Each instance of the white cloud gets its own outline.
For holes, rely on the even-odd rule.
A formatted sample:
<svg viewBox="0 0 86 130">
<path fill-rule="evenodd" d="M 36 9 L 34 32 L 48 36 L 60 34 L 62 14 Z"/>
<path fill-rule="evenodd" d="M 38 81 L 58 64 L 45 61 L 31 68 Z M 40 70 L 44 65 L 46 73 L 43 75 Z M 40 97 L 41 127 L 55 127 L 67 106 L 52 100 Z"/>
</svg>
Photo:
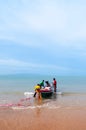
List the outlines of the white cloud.
<svg viewBox="0 0 86 130">
<path fill-rule="evenodd" d="M 75 5 L 73 0 L 70 5 L 63 1 L 62 2 L 56 1 L 48 1 L 50 0 L 44 1 L 40 1 L 40 0 L 32 2 L 25 0 L 26 1 L 22 1 L 24 0 L 20 1 L 21 5 L 21 7 L 15 3 L 18 1 L 14 2 L 15 4 L 8 5 L 7 4 L 6 9 L 3 10 L 3 14 L 1 15 L 1 19 L 3 22 L 0 27 L 0 34 L 2 39 L 6 38 L 9 39 L 11 38 L 12 40 L 17 41 L 22 44 L 27 45 L 37 46 L 41 46 L 40 41 L 39 42 L 36 38 L 36 34 L 38 38 L 39 36 L 43 37 L 44 39 L 48 39 L 53 42 L 50 44 L 55 44 L 57 47 L 57 44 L 68 46 L 72 45 L 72 46 L 76 47 L 78 46 L 77 41 L 82 40 L 86 41 L 86 13 L 85 15 L 86 9 L 84 5 L 85 4 L 80 4 L 80 0 L 79 3 L 75 2 L 76 4 Z M 81 43 L 80 47 L 81 46 L 82 47 L 84 43 Z M 35 34 L 35 39 L 34 37 Z M 33 37 L 28 37 L 31 36 Z"/>
<path fill-rule="evenodd" d="M 59 75 L 70 74 L 76 73 L 76 74 L 81 71 L 81 72 L 83 71 L 78 69 L 80 68 L 76 68 L 76 69 L 70 67 L 70 68 L 62 66 L 58 66 L 54 64 L 42 64 L 38 63 L 38 64 L 36 63 L 26 62 L 13 59 L 0 59 L 0 70 L 1 74 L 20 73 L 37 73 L 48 74 L 52 74 L 50 75 L 54 74 L 55 76 L 55 74 Z"/>
<path fill-rule="evenodd" d="M 36 68 L 39 69 L 48 69 L 61 70 L 70 70 L 70 68 L 63 67 L 55 65 L 49 64 L 51 65 L 47 64 L 41 64 L 37 63 L 39 64 L 36 63 L 26 62 L 13 59 L 0 59 L 0 66 L 7 66 L 11 67 L 9 66 L 14 67 L 22 67 L 26 68 L 26 69 L 30 67 L 36 69 Z"/>
<path fill-rule="evenodd" d="M 70 58 L 68 57 L 72 57 L 72 59 L 78 59 L 83 57 L 84 61 L 85 60 L 86 52 L 86 16 L 86 8 L 82 1 L 69 1 L 69 2 L 62 0 L 61 1 L 43 0 L 32 1 L 24 0 L 16 1 L 18 0 L 12 1 L 8 0 L 8 2 L 7 3 L 0 4 L 0 12 L 2 12 L 0 15 L 0 40 L 8 40 L 5 44 L 9 41 L 13 41 L 12 44 L 18 44 L 23 45 L 27 47 L 27 46 L 38 47 L 42 49 L 47 52 L 48 49 L 48 57 L 50 53 L 51 54 L 50 56 L 54 57 L 60 60 L 61 59 L 57 57 L 60 57 L 63 59 L 61 60 L 68 59 Z M 68 71 L 72 71 L 72 68 L 67 68 L 63 66 L 52 65 L 44 64 L 37 64 L 20 61 L 14 59 L 8 59 L 2 60 L 1 58 L 0 62 L 0 66 L 6 66 L 17 68 L 22 70 L 23 69 L 30 70 L 30 68 L 35 69 L 33 70 L 43 69 L 48 71 L 51 70 L 51 71 L 55 70 L 59 72 L 61 71 L 65 72 Z M 9 54 L 9 58 L 11 57 L 11 51 Z M 64 61 L 68 63 L 68 65 L 71 64 L 67 61 Z M 57 63 L 61 63 L 58 60 Z M 11 42 L 8 43 L 11 44 Z M 35 53 L 37 52 L 32 52 Z M 35 58 L 34 56 L 33 59 Z M 22 46 L 21 47 L 22 50 Z"/>
</svg>

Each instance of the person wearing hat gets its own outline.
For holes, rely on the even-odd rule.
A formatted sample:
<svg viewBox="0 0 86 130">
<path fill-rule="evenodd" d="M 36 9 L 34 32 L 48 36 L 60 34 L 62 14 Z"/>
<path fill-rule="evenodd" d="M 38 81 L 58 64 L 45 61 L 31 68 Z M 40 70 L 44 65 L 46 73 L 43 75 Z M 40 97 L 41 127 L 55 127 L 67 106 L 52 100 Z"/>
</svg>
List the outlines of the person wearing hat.
<svg viewBox="0 0 86 130">
<path fill-rule="evenodd" d="M 40 90 L 41 89 L 40 84 L 38 84 L 33 88 L 35 88 L 35 92 L 33 96 L 34 97 L 36 97 L 36 94 L 38 94 L 38 98 L 41 99 L 41 95 Z"/>
</svg>

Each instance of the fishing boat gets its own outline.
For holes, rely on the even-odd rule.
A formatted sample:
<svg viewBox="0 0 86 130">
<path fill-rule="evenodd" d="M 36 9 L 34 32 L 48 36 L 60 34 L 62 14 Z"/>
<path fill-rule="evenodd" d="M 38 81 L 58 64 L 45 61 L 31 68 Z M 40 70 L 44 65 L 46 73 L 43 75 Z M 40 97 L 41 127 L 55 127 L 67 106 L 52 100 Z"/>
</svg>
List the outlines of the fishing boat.
<svg viewBox="0 0 86 130">
<path fill-rule="evenodd" d="M 44 98 L 48 98 L 52 96 L 53 94 L 53 89 L 52 91 L 51 87 L 46 87 L 42 89 L 40 89 L 41 96 Z"/>
</svg>

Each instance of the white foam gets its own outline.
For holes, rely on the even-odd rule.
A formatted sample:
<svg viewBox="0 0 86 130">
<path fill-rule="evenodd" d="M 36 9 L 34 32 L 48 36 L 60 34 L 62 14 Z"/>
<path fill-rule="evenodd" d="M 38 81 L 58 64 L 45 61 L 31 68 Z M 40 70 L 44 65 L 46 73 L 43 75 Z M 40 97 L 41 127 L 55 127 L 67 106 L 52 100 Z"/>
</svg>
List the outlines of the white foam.
<svg viewBox="0 0 86 130">
<path fill-rule="evenodd" d="M 24 92 L 24 95 L 27 97 L 33 97 L 34 93 L 32 92 Z"/>
<path fill-rule="evenodd" d="M 63 93 L 61 91 L 57 91 L 57 94 L 61 95 Z"/>
</svg>

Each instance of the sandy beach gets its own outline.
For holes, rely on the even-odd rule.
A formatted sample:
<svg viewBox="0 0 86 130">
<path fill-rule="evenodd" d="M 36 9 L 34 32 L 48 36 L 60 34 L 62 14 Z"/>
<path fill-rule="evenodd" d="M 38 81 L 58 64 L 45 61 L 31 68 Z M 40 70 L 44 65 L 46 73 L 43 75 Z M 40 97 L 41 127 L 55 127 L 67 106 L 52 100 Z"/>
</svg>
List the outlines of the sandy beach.
<svg viewBox="0 0 86 130">
<path fill-rule="evenodd" d="M 62 78 L 60 79 L 59 77 L 59 83 L 58 88 L 59 90 L 59 86 L 62 93 L 63 94 L 53 94 L 52 98 L 48 99 L 42 99 L 42 101 L 40 102 L 31 95 L 30 97 L 25 96 L 24 93 L 25 92 L 33 92 L 33 86 L 32 88 L 29 82 L 33 83 L 31 79 L 28 81 L 29 78 L 22 79 L 24 78 L 19 77 L 19 79 L 15 78 L 17 77 L 13 77 L 12 80 L 10 76 L 8 79 L 3 78 L 0 83 L 2 83 L 1 84 L 2 88 L 0 88 L 1 93 L 0 94 L 0 130 L 86 130 L 86 80 L 85 76 L 84 79 L 80 77 L 79 77 L 75 79 L 75 76 L 73 79 L 70 77 Z M 39 82 L 40 77 L 41 76 L 37 77 Z M 36 77 L 35 76 L 34 81 L 36 81 Z M 62 83 L 62 87 L 61 85 L 60 83 Z M 3 85 L 4 83 L 4 86 L 2 86 Z M 30 87 L 27 86 L 29 85 Z"/>
<path fill-rule="evenodd" d="M 32 110 L 31 109 L 23 110 L 16 110 L 8 109 L 0 110 L 0 130 L 49 130 L 47 129 L 52 130 L 86 130 L 86 108 L 82 109 L 83 108 L 67 109 L 68 108 L 54 109 L 40 108 L 36 108 Z"/>
</svg>

